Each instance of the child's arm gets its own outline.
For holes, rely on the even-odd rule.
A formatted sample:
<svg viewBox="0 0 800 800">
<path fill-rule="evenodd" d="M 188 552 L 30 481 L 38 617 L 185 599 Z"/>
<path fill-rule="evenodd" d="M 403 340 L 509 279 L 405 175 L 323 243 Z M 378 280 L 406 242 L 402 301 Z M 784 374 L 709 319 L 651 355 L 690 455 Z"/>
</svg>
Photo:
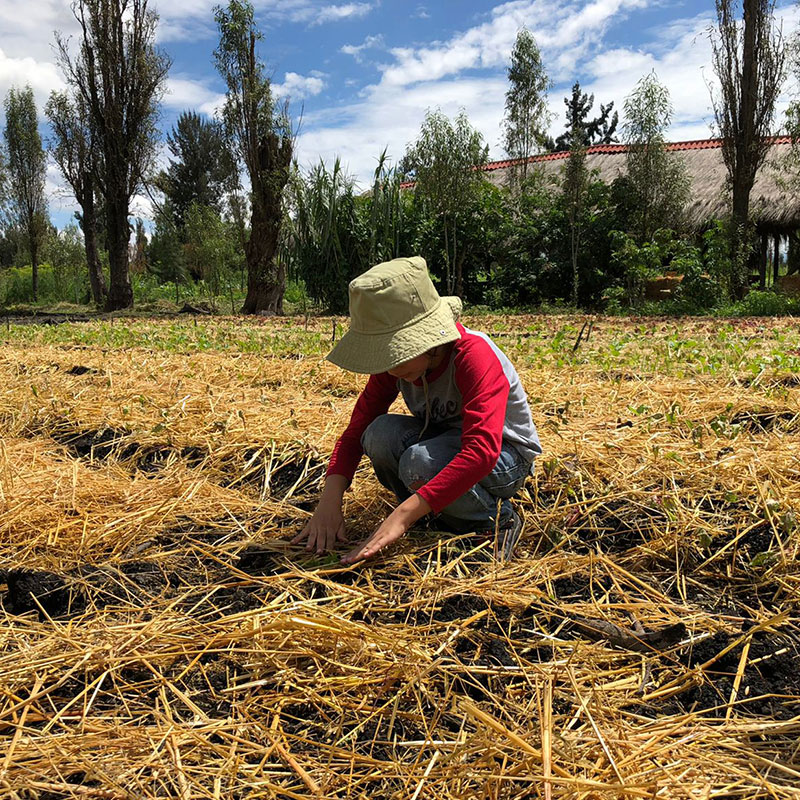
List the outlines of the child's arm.
<svg viewBox="0 0 800 800">
<path fill-rule="evenodd" d="M 387 374 L 372 375 L 356 402 L 348 426 L 336 443 L 327 472 L 323 492 L 313 516 L 298 535 L 291 540 L 291 544 L 298 544 L 307 538 L 306 550 L 315 550 L 319 554 L 333 548 L 335 544 L 346 540 L 342 506 L 343 496 L 351 481 L 363 453 L 360 440 L 364 431 L 373 420 L 388 410 L 398 393 L 396 380 Z"/>
</svg>

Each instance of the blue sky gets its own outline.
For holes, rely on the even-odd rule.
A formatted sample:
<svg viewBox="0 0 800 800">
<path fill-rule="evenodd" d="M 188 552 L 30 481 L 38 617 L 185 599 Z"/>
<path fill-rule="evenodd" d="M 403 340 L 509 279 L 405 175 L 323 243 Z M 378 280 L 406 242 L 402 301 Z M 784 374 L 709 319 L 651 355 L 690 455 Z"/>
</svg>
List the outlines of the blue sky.
<svg viewBox="0 0 800 800">
<path fill-rule="evenodd" d="M 674 140 L 708 137 L 712 118 L 707 84 L 713 81 L 707 32 L 714 19 L 714 0 L 515 0 L 503 3 L 480 0 L 425 2 L 390 0 L 255 0 L 256 18 L 264 36 L 260 51 L 278 93 L 287 96 L 296 119 L 302 114 L 296 154 L 303 167 L 339 156 L 364 187 L 383 148 L 397 161 L 416 136 L 427 108 L 440 108 L 451 117 L 463 108 L 490 147 L 490 158 L 502 158 L 501 133 L 507 64 L 517 30 L 524 25 L 535 35 L 553 85 L 550 97 L 554 135 L 563 129 L 564 99 L 575 79 L 596 96 L 596 105 L 613 100 L 620 111 L 625 97 L 641 77 L 653 69 L 670 91 L 675 114 L 670 136 Z M 183 109 L 194 109 L 212 115 L 221 102 L 224 88 L 211 63 L 217 35 L 213 17 L 214 0 L 150 0 L 160 16 L 159 43 L 173 61 L 162 111 L 162 129 L 168 132 Z M 50 90 L 63 87 L 52 49 L 54 31 L 78 35 L 68 0 L 29 0 L 24 7 L 13 0 L 0 0 L 0 96 L 14 85 L 32 84 L 41 113 Z M 51 214 L 58 225 L 68 222 L 73 206 L 53 165 L 48 172 Z M 785 33 L 794 30 L 800 17 L 794 4 L 778 3 Z M 134 209 L 147 218 L 150 206 L 142 197 Z M 782 106 L 792 90 L 788 86 Z"/>
</svg>

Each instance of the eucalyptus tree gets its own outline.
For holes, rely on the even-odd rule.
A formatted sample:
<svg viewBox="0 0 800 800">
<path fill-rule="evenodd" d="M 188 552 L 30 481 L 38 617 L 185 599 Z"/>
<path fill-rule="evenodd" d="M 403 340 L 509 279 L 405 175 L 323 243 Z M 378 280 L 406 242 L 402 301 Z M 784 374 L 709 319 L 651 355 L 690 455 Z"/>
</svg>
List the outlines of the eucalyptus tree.
<svg viewBox="0 0 800 800">
<path fill-rule="evenodd" d="M 289 178 L 293 147 L 293 140 L 287 105 L 276 106 L 264 65 L 256 53 L 256 44 L 263 38 L 255 24 L 253 6 L 248 0 L 230 0 L 227 7 L 216 6 L 215 15 L 220 37 L 214 57 L 216 68 L 226 83 L 227 91 L 222 117 L 225 130 L 237 159 L 244 165 L 250 182 L 250 230 L 245 247 L 248 276 L 247 294 L 242 309 L 243 314 L 264 311 L 282 313 L 286 279 L 284 263 L 277 258 L 283 214 L 283 191 Z"/>
<path fill-rule="evenodd" d="M 550 115 L 547 104 L 547 94 L 551 84 L 543 65 L 540 52 L 534 37 L 528 29 L 522 28 L 517 34 L 507 73 L 510 85 L 505 97 L 504 144 L 506 151 L 511 158 L 520 160 L 522 180 L 526 178 L 528 158 L 545 147 L 547 142 L 547 130 L 550 123 Z"/>
<path fill-rule="evenodd" d="M 20 91 L 11 87 L 5 99 L 5 137 L 8 161 L 9 207 L 12 223 L 17 226 L 26 242 L 31 262 L 33 287 L 33 301 L 38 300 L 38 278 L 39 254 L 48 230 L 47 204 L 45 194 L 46 156 L 38 129 L 37 112 L 32 88 L 28 86 Z"/>
<path fill-rule="evenodd" d="M 719 93 L 711 92 L 717 128 L 723 140 L 722 152 L 727 170 L 732 199 L 732 252 L 735 273 L 732 277 L 732 291 L 741 297 L 746 290 L 750 233 L 749 212 L 750 196 L 757 172 L 765 160 L 769 147 L 769 138 L 774 132 L 775 105 L 785 78 L 785 50 L 782 32 L 774 19 L 775 4 L 773 0 L 716 0 L 717 28 L 711 30 L 712 64 L 719 83 Z"/>
<path fill-rule="evenodd" d="M 90 286 L 94 303 L 98 307 L 103 307 L 107 299 L 107 287 L 99 256 L 97 234 L 97 218 L 95 206 L 95 193 L 98 188 L 98 175 L 102 173 L 102 160 L 96 146 L 89 120 L 88 111 L 81 95 L 53 91 L 44 109 L 52 128 L 50 151 L 64 178 L 70 186 L 81 211 L 77 215 L 83 235 Z"/>
<path fill-rule="evenodd" d="M 110 269 L 110 284 L 106 306 L 109 311 L 133 306 L 133 294 L 129 272 L 130 202 L 143 185 L 153 163 L 159 138 L 157 123 L 160 98 L 163 94 L 171 60 L 155 46 L 158 15 L 148 7 L 148 0 L 74 0 L 72 9 L 82 31 L 77 54 L 71 53 L 68 40 L 58 35 L 56 39 L 60 63 L 67 82 L 79 95 L 87 110 L 89 126 L 102 159 L 102 190 L 106 220 L 106 240 Z"/>
<path fill-rule="evenodd" d="M 413 176 L 415 183 L 415 196 L 428 205 L 431 211 L 442 220 L 444 238 L 443 247 L 447 293 L 463 294 L 463 269 L 464 255 L 459 248 L 459 230 L 465 210 L 484 178 L 480 167 L 487 162 L 489 148 L 484 144 L 482 135 L 473 128 L 463 110 L 458 114 L 453 122 L 439 110 L 433 111 L 427 110 L 417 141 L 408 147 L 402 163 L 403 170 Z"/>
<path fill-rule="evenodd" d="M 668 89 L 659 82 L 655 73 L 651 72 L 640 80 L 624 103 L 625 122 L 623 128 L 624 140 L 627 145 L 627 183 L 633 199 L 633 233 L 639 242 L 649 241 L 656 229 L 679 227 L 689 194 L 690 181 L 685 165 L 678 155 L 668 152 L 665 136 L 673 114 Z"/>
</svg>

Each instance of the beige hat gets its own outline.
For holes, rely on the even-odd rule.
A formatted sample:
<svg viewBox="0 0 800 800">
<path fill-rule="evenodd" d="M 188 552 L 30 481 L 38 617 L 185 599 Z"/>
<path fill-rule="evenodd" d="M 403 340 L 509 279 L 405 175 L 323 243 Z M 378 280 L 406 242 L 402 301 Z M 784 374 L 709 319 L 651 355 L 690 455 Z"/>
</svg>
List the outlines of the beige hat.
<svg viewBox="0 0 800 800">
<path fill-rule="evenodd" d="M 399 258 L 376 265 L 349 283 L 350 329 L 327 356 L 329 361 L 351 372 L 374 374 L 385 372 L 438 346 L 461 338 L 455 323 L 461 311 L 461 300 L 457 297 L 440 297 L 429 277 L 425 260 L 420 256 Z"/>
</svg>

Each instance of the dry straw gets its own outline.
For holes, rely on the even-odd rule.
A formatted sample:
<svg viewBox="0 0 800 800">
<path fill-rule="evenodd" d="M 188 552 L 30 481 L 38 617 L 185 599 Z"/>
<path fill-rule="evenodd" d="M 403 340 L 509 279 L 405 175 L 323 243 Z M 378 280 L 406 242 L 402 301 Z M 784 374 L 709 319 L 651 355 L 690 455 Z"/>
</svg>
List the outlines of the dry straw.
<svg viewBox="0 0 800 800">
<path fill-rule="evenodd" d="M 491 331 L 519 364 L 547 452 L 518 503 L 526 524 L 520 557 L 507 565 L 492 564 L 482 543 L 419 529 L 375 561 L 349 571 L 285 543 L 308 517 L 322 477 L 321 462 L 345 422 L 362 379 L 336 370 L 316 355 L 301 359 L 222 353 L 188 353 L 6 343 L 0 350 L 0 546 L 4 609 L 0 625 L 0 798 L 627 798 L 797 798 L 800 781 L 800 662 L 798 636 L 798 390 L 784 374 L 764 374 L 757 380 L 734 364 L 709 374 L 600 363 L 611 322 L 596 323 L 587 364 L 557 363 L 544 352 L 563 319 L 524 337 L 513 332 L 530 320 L 485 319 L 474 324 Z M 391 501 L 363 468 L 345 508 L 353 537 L 367 535 Z M 687 627 L 681 642 L 638 653 L 630 641 L 681 622 Z M 312 321 L 307 334 L 330 330 L 330 321 Z M 698 339 L 714 330 L 710 323 L 691 332 Z M 637 343 L 643 353 L 655 344 L 646 336 Z"/>
</svg>

